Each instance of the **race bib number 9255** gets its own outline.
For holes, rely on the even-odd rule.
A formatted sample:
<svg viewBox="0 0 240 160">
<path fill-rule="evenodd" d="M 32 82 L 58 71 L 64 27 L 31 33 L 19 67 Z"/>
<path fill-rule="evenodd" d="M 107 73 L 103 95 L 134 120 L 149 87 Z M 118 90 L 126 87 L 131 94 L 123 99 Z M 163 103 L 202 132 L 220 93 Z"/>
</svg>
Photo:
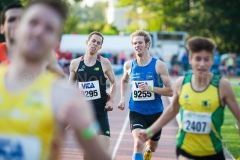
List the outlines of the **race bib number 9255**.
<svg viewBox="0 0 240 160">
<path fill-rule="evenodd" d="M 132 97 L 134 101 L 141 101 L 154 100 L 155 98 L 155 97 L 154 93 L 150 92 L 146 92 L 142 91 L 141 90 L 138 86 L 142 83 L 144 83 L 149 86 L 153 86 L 153 80 L 149 80 L 147 81 L 132 81 Z"/>
</svg>

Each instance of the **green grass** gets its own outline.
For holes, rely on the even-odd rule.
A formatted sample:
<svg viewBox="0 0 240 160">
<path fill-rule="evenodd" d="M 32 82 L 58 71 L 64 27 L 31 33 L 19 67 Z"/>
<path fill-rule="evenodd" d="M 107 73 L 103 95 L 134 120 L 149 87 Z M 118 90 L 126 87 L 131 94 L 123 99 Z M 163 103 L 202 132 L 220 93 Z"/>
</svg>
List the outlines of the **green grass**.
<svg viewBox="0 0 240 160">
<path fill-rule="evenodd" d="M 240 160 L 240 136 L 239 136 L 237 128 L 236 129 L 235 125 L 237 122 L 231 111 L 230 111 L 228 107 L 225 108 L 224 122 L 223 127 L 222 125 L 221 131 L 223 139 L 223 144 L 226 149 L 237 159 Z"/>
<path fill-rule="evenodd" d="M 225 108 L 224 123 L 221 130 L 221 131 L 223 138 L 223 144 L 226 149 L 238 160 L 240 160 L 240 136 L 239 136 L 237 128 L 236 129 L 235 124 L 237 124 L 237 122 L 231 111 L 230 111 L 228 107 Z M 234 91 L 235 96 L 239 104 L 240 104 L 240 85 L 232 84 L 232 87 Z M 239 82 L 239 79 L 231 79 L 230 82 Z"/>
<path fill-rule="evenodd" d="M 230 83 L 232 82 L 232 87 L 236 98 L 238 102 L 239 105 L 240 103 L 240 79 L 232 79 L 231 78 Z"/>
</svg>

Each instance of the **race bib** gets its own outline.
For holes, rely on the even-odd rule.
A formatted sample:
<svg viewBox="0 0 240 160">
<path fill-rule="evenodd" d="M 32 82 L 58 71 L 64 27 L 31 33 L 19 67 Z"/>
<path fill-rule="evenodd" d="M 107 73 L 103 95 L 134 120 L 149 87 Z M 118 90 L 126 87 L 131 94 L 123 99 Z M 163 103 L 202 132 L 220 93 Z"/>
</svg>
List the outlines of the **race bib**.
<svg viewBox="0 0 240 160">
<path fill-rule="evenodd" d="M 200 134 L 209 134 L 211 131 L 211 127 L 212 123 L 211 118 L 212 114 L 210 113 L 202 113 L 198 112 L 184 111 L 183 116 L 183 130 L 186 132 Z"/>
<path fill-rule="evenodd" d="M 145 92 L 140 90 L 140 88 L 138 88 L 138 85 L 142 83 L 145 83 L 146 85 L 153 86 L 153 80 L 148 80 L 146 81 L 132 81 L 132 96 L 134 101 L 143 101 L 154 100 L 155 98 L 155 94 L 152 92 Z"/>
<path fill-rule="evenodd" d="M 82 93 L 82 94 L 85 98 L 87 100 L 92 100 L 101 98 L 99 83 L 99 81 L 97 80 L 95 81 L 83 82 L 79 82 L 79 88 L 81 89 Z"/>
<path fill-rule="evenodd" d="M 39 138 L 28 136 L 20 136 L 0 135 L 0 160 L 40 160 L 41 154 L 41 142 Z"/>
</svg>

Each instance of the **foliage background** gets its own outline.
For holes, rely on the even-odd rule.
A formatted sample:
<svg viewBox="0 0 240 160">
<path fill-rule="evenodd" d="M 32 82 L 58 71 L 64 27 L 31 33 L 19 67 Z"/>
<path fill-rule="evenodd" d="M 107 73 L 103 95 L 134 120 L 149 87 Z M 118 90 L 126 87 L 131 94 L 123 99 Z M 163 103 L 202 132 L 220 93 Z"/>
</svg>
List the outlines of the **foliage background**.
<svg viewBox="0 0 240 160">
<path fill-rule="evenodd" d="M 240 11 L 239 13 L 240 0 L 227 0 L 229 1 L 221 0 L 137 0 L 139 1 L 131 0 L 118 0 L 118 4 L 117 7 L 130 7 L 131 9 L 124 17 L 132 19 L 127 27 L 123 32 L 131 32 L 143 27 L 139 27 L 139 21 L 143 21 L 145 25 L 144 25 L 143 29 L 150 31 L 185 31 L 189 33 L 189 37 L 196 36 L 202 36 L 211 38 L 215 40 L 218 46 L 219 53 L 235 52 L 240 53 Z M 63 0 L 69 4 L 70 12 L 68 20 L 66 22 L 63 33 L 81 33 L 87 34 L 95 29 L 105 34 L 119 34 L 119 32 L 115 26 L 106 22 L 106 14 L 107 2 L 97 2 L 91 7 L 86 6 L 82 9 L 79 4 L 83 0 L 74 0 L 75 4 L 70 4 L 68 0 Z M 0 11 L 8 4 L 19 0 L 0 0 Z M 28 0 L 21 0 L 21 2 L 25 5 Z"/>
</svg>

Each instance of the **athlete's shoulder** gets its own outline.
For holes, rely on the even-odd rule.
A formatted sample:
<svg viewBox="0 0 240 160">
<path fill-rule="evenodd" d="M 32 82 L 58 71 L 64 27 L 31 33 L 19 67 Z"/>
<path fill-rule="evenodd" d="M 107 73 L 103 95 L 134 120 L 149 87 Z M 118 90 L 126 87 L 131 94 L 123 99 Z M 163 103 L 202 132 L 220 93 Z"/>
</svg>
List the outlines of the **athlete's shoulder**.
<svg viewBox="0 0 240 160">
<path fill-rule="evenodd" d="M 82 57 L 77 57 L 79 58 L 72 59 L 70 65 L 73 66 L 78 66 L 80 62 L 82 59 Z"/>
<path fill-rule="evenodd" d="M 100 56 L 100 61 L 102 65 L 111 65 L 111 63 L 109 59 L 107 58 L 103 58 L 105 57 Z"/>
<path fill-rule="evenodd" d="M 176 85 L 182 85 L 185 77 L 183 76 L 181 76 L 177 78 L 175 82 Z"/>
<path fill-rule="evenodd" d="M 175 82 L 175 87 L 174 88 L 176 89 L 174 89 L 177 94 L 180 95 L 181 90 L 184 79 L 184 76 L 181 76 L 177 78 Z"/>
<path fill-rule="evenodd" d="M 66 101 L 73 99 L 75 96 L 76 98 L 76 96 L 78 92 L 76 88 L 73 84 L 69 84 L 65 82 L 67 81 L 60 79 L 59 79 L 55 81 L 52 86 L 52 97 L 53 107 L 55 108 L 59 108 L 57 107 L 62 106 L 62 104 L 66 103 Z"/>
<path fill-rule="evenodd" d="M 158 59 L 156 59 L 156 65 L 159 67 L 167 67 L 165 63 L 162 61 Z"/>
<path fill-rule="evenodd" d="M 226 88 L 231 87 L 230 83 L 227 79 L 223 78 L 220 78 L 219 83 L 219 87 L 224 88 Z"/>
<path fill-rule="evenodd" d="M 132 64 L 132 62 L 135 60 L 129 60 L 124 63 L 124 68 L 127 69 L 131 68 Z"/>
</svg>

